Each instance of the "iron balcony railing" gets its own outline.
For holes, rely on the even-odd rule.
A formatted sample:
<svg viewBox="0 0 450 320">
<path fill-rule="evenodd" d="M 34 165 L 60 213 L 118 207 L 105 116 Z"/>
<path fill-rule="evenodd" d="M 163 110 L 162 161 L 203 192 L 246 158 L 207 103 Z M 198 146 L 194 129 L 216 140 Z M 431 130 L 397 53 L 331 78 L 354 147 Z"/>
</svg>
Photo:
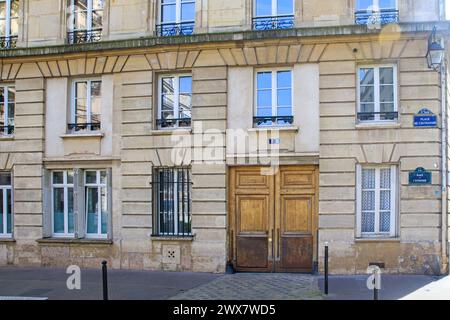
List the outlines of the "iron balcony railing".
<svg viewBox="0 0 450 320">
<path fill-rule="evenodd" d="M 97 131 L 101 129 L 101 124 L 99 123 L 69 123 L 68 126 L 68 131 L 70 132 L 89 131 Z"/>
<path fill-rule="evenodd" d="M 12 135 L 14 132 L 14 126 L 0 126 L 0 136 L 3 135 Z"/>
<path fill-rule="evenodd" d="M 153 236 L 168 236 L 187 237 L 192 236 L 191 213 L 191 194 L 192 184 L 190 173 L 190 169 L 186 168 L 158 168 L 153 171 L 153 179 L 152 184 L 154 209 L 155 207 Z"/>
<path fill-rule="evenodd" d="M 180 118 L 176 119 L 159 119 L 156 121 L 159 128 L 173 128 L 171 127 L 189 128 L 191 125 L 191 119 L 189 118 Z"/>
<path fill-rule="evenodd" d="M 287 16 L 273 16 L 257 17 L 253 18 L 252 26 L 253 30 L 267 30 L 286 29 L 290 29 L 295 27 L 295 22 L 294 15 Z"/>
<path fill-rule="evenodd" d="M 268 116 L 269 117 L 255 117 L 253 118 L 254 124 L 254 126 L 258 127 L 263 126 L 277 126 L 277 125 L 281 126 L 292 125 L 294 120 L 294 116 L 276 116 L 272 117 Z"/>
<path fill-rule="evenodd" d="M 95 30 L 80 30 L 76 31 L 68 32 L 67 36 L 67 40 L 69 44 L 77 44 L 86 43 L 97 42 L 101 41 L 102 37 L 102 29 L 97 29 Z"/>
<path fill-rule="evenodd" d="M 167 23 L 161 24 L 156 26 L 156 35 L 159 36 L 165 37 L 166 36 L 186 36 L 191 35 L 195 32 L 194 31 L 195 22 L 184 22 L 180 23 Z"/>
<path fill-rule="evenodd" d="M 363 10 L 355 12 L 355 23 L 358 25 L 377 25 L 394 24 L 399 22 L 399 11 L 392 9 L 383 9 L 378 11 L 368 10 Z"/>
<path fill-rule="evenodd" d="M 365 121 L 394 121 L 398 119 L 398 112 L 360 112 L 356 115 L 358 116 L 358 120 L 362 122 Z"/>
<path fill-rule="evenodd" d="M 0 37 L 0 48 L 3 49 L 9 49 L 16 48 L 18 37 L 18 36 L 4 36 Z"/>
</svg>

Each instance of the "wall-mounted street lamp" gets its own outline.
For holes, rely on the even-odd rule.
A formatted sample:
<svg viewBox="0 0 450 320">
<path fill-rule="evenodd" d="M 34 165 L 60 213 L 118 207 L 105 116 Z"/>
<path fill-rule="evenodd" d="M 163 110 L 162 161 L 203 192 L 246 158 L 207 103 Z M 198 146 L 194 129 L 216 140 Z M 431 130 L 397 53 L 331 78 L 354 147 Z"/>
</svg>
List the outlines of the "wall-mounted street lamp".
<svg viewBox="0 0 450 320">
<path fill-rule="evenodd" d="M 441 39 L 439 39 L 438 40 L 436 27 L 434 27 L 429 37 L 428 42 L 428 49 L 426 57 L 428 62 L 428 67 L 435 70 L 436 71 L 441 71 L 441 67 L 443 62 L 444 56 L 444 50 Z"/>
</svg>

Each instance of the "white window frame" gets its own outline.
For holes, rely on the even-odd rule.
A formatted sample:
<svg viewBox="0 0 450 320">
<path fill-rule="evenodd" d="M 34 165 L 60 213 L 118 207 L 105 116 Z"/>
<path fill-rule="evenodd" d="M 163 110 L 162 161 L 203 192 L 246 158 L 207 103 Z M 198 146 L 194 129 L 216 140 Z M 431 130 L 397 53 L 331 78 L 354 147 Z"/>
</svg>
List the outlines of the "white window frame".
<svg viewBox="0 0 450 320">
<path fill-rule="evenodd" d="M 272 92 L 271 100 L 272 98 L 272 117 L 276 117 L 278 112 L 278 106 L 277 99 L 278 101 L 277 93 L 278 89 L 283 89 L 278 87 L 278 77 L 277 79 L 278 72 L 289 71 L 291 74 L 291 114 L 290 116 L 295 118 L 294 97 L 294 72 L 293 68 L 272 68 L 270 69 L 260 69 L 256 70 L 254 77 L 254 116 L 257 117 L 258 113 L 258 73 L 264 73 L 271 72 L 272 79 L 271 84 L 272 82 L 271 94 Z M 272 124 L 271 126 L 275 127 L 281 125 L 276 125 Z M 262 127 L 268 127 L 266 126 L 259 126 Z M 284 126 L 290 126 L 289 124 Z"/>
<path fill-rule="evenodd" d="M 380 4 L 380 0 L 372 0 L 372 9 L 374 12 L 378 12 L 382 10 L 398 10 L 398 0 L 395 1 L 395 8 L 381 8 L 379 4 Z M 358 8 L 358 1 L 360 0 L 356 0 L 355 7 L 356 7 L 356 11 L 365 11 L 367 10 L 359 9 Z"/>
<path fill-rule="evenodd" d="M 103 20 L 101 28 L 98 28 L 94 29 L 93 26 L 93 0 L 87 0 L 88 4 L 87 8 L 86 13 L 87 18 L 86 23 L 87 24 L 86 29 L 76 29 L 75 26 L 75 19 L 76 13 L 75 0 L 70 0 L 72 10 L 71 15 L 73 15 L 70 20 L 69 26 L 71 31 L 74 32 L 81 31 L 85 31 L 102 30 L 103 28 Z M 105 2 L 102 9 L 104 15 L 105 9 Z M 100 11 L 101 10 L 94 10 L 96 11 Z"/>
<path fill-rule="evenodd" d="M 13 85 L 0 85 L 0 90 L 3 90 L 4 99 L 3 103 L 4 107 L 4 113 L 3 118 L 4 126 L 6 127 L 10 125 L 9 122 L 9 89 L 13 88 L 15 91 L 15 86 Z M 4 128 L 4 130 L 0 130 L 0 136 L 3 135 L 7 135 L 7 128 Z M 15 99 L 13 102 L 15 109 Z"/>
<path fill-rule="evenodd" d="M 69 170 L 55 170 L 51 172 L 51 201 L 52 223 L 52 236 L 56 238 L 74 238 L 76 233 L 68 233 L 68 200 L 69 188 L 73 188 L 72 189 L 74 193 L 74 183 L 69 183 L 67 178 Z M 64 233 L 56 233 L 55 228 L 54 222 L 55 218 L 54 207 L 54 189 L 63 189 L 64 197 Z M 63 184 L 54 183 L 54 174 L 58 172 L 63 172 Z M 76 222 L 74 216 L 74 231 Z"/>
<path fill-rule="evenodd" d="M 253 14 L 254 18 L 273 17 L 286 17 L 290 16 L 295 15 L 295 1 L 293 0 L 289 0 L 293 2 L 293 9 L 292 13 L 288 14 L 278 14 L 277 1 L 278 0 L 271 0 L 272 7 L 271 10 L 271 16 L 258 16 L 257 13 L 257 1 L 259 0 L 254 0 L 254 5 Z"/>
<path fill-rule="evenodd" d="M 76 104 L 77 100 L 76 91 L 76 87 L 77 83 L 81 83 L 86 82 L 87 89 L 86 96 L 86 123 L 92 124 L 92 107 L 91 100 L 92 96 L 91 92 L 92 88 L 92 82 L 100 82 L 101 86 L 101 97 L 103 102 L 103 84 L 102 80 L 98 78 L 92 79 L 77 79 L 72 81 L 71 96 L 71 123 L 76 124 L 76 117 L 77 119 L 76 110 Z M 89 125 L 86 130 L 89 131 L 97 131 L 93 130 L 91 125 Z M 100 126 L 102 122 L 100 118 Z M 100 111 L 100 116 L 101 118 L 101 110 Z"/>
<path fill-rule="evenodd" d="M 9 185 L 0 185 L 0 192 L 3 193 L 3 201 L 0 205 L 2 206 L 3 212 L 3 227 L 4 229 L 2 233 L 0 233 L 0 239 L 11 238 L 12 238 L 12 233 L 14 228 L 13 221 L 14 210 L 13 207 L 14 202 L 12 184 L 12 178 L 13 180 L 12 172 L 5 172 L 10 174 L 11 178 L 11 184 Z M 8 190 L 10 190 L 11 198 L 11 233 L 7 233 L 7 201 L 6 199 Z"/>
<path fill-rule="evenodd" d="M 361 86 L 360 69 L 374 69 L 374 112 L 380 112 L 381 108 L 380 93 L 381 88 L 380 85 L 380 68 L 393 68 L 393 82 L 394 100 L 393 102 L 394 106 L 394 110 L 391 112 L 398 112 L 398 73 L 396 64 L 373 64 L 371 65 L 359 65 L 357 71 L 357 113 L 361 112 Z M 399 121 L 399 116 L 393 120 L 380 120 L 380 114 L 374 114 L 374 120 L 368 120 L 358 121 L 361 123 L 394 123 Z"/>
<path fill-rule="evenodd" d="M 158 20 L 161 25 L 171 24 L 190 23 L 192 23 L 191 22 L 195 24 L 195 12 L 192 20 L 181 21 L 181 7 L 182 1 L 180 0 L 175 0 L 176 14 L 175 21 L 171 21 L 169 22 L 161 20 L 163 19 L 163 15 L 162 14 L 163 10 L 161 9 L 166 5 L 162 3 L 162 0 L 159 0 L 159 10 L 158 14 L 159 14 Z M 187 0 L 182 3 L 185 4 L 190 3 L 194 3 L 194 7 L 196 5 L 196 1 L 194 0 Z"/>
<path fill-rule="evenodd" d="M 398 198 L 398 166 L 396 165 L 379 166 L 371 165 L 357 165 L 356 170 L 356 203 L 357 217 L 356 222 L 357 238 L 392 238 L 397 236 Z M 375 231 L 370 233 L 366 232 L 362 232 L 362 169 L 375 169 Z M 389 232 L 379 232 L 380 212 L 380 171 L 384 169 L 390 169 L 391 179 L 391 207 L 390 228 Z"/>
<path fill-rule="evenodd" d="M 105 192 L 106 201 L 106 205 L 109 206 L 108 196 L 109 198 L 108 189 L 108 174 L 106 169 L 84 169 L 84 179 L 85 203 L 84 207 L 85 213 L 85 234 L 87 239 L 108 239 L 108 229 L 104 235 L 102 232 L 102 207 L 101 203 L 102 199 L 101 194 L 101 189 L 104 188 Z M 97 233 L 88 233 L 88 203 L 89 201 L 87 189 L 88 188 L 97 188 L 97 195 L 99 203 L 97 206 Z M 86 177 L 88 172 L 96 172 L 96 183 L 87 183 Z M 101 183 L 101 172 L 105 172 L 105 183 Z M 111 210 L 107 207 L 108 215 Z"/>
<path fill-rule="evenodd" d="M 18 35 L 19 34 L 12 34 L 11 31 L 11 0 L 0 0 L 0 2 L 4 2 L 6 3 L 5 10 L 6 8 L 5 16 L 5 20 L 4 18 L 5 24 L 5 33 L 4 35 L 0 35 L 0 37 L 14 37 Z"/>
<path fill-rule="evenodd" d="M 159 75 L 158 84 L 158 112 L 157 119 L 162 119 L 162 101 L 163 91 L 162 93 L 163 87 L 163 78 L 173 78 L 177 81 L 174 81 L 174 118 L 178 120 L 179 114 L 180 100 L 179 98 L 180 94 L 180 90 L 179 86 L 180 82 L 180 78 L 186 77 L 190 77 L 192 82 L 192 74 L 186 73 L 180 74 L 163 74 Z M 158 126 L 158 130 L 164 130 L 185 129 L 189 129 L 189 127 L 179 127 L 179 125 L 177 122 L 176 126 L 165 128 Z M 191 103 L 190 107 L 191 111 L 191 121 L 192 119 L 192 98 L 193 94 L 191 89 Z"/>
</svg>

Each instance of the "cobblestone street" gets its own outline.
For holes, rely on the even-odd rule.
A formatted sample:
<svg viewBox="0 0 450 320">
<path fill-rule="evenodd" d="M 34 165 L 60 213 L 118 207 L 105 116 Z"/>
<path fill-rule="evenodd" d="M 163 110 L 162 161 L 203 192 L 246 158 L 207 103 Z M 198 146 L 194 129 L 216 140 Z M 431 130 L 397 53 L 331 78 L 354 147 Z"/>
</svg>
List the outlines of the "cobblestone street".
<svg viewBox="0 0 450 320">
<path fill-rule="evenodd" d="M 291 274 L 261 274 L 242 273 L 231 275 L 225 275 L 205 284 L 177 295 L 171 298 L 177 300 L 301 300 L 322 299 L 322 295 L 319 290 L 317 278 L 311 275 Z"/>
</svg>

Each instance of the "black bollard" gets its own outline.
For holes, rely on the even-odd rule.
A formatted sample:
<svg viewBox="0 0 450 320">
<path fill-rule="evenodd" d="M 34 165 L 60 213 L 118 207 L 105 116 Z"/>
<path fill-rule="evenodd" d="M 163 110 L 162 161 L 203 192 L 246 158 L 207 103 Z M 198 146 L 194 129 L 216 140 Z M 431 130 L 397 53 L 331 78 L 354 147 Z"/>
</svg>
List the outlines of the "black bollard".
<svg viewBox="0 0 450 320">
<path fill-rule="evenodd" d="M 329 251 L 328 242 L 325 242 L 325 252 L 324 263 L 325 275 L 324 292 L 327 296 L 328 295 L 329 289 L 328 284 L 328 267 Z"/>
<path fill-rule="evenodd" d="M 107 275 L 107 261 L 103 261 L 102 264 L 102 270 L 103 288 L 103 300 L 108 300 L 108 292 Z"/>
</svg>

